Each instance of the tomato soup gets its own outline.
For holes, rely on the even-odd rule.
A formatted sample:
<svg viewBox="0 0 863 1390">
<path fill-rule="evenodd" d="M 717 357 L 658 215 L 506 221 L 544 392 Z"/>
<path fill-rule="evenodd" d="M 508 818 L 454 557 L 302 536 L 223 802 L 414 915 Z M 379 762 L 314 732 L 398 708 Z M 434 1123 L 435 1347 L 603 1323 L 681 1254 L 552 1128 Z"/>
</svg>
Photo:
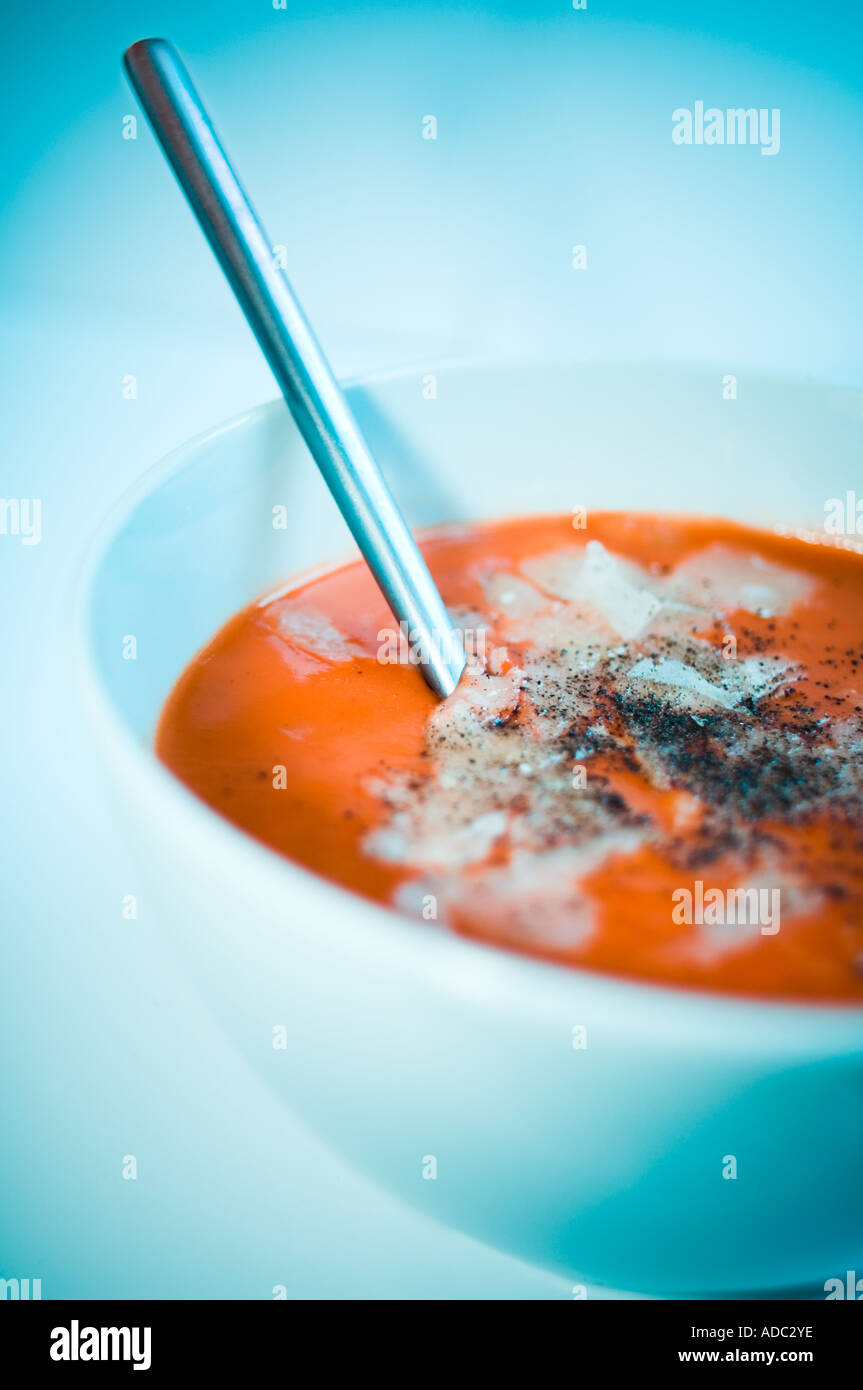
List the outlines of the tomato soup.
<svg viewBox="0 0 863 1390">
<path fill-rule="evenodd" d="M 201 799 L 260 841 L 312 870 L 415 919 L 404 930 L 449 930 L 562 964 L 684 986 L 801 1000 L 863 1002 L 863 556 L 724 522 L 607 513 L 590 517 L 581 531 L 567 517 L 522 519 L 443 528 L 422 541 L 423 551 L 470 657 L 457 692 L 437 703 L 412 662 L 409 634 L 400 633 L 365 565 L 353 563 L 264 598 L 232 619 L 186 669 L 167 702 L 157 733 L 157 755 Z"/>
</svg>

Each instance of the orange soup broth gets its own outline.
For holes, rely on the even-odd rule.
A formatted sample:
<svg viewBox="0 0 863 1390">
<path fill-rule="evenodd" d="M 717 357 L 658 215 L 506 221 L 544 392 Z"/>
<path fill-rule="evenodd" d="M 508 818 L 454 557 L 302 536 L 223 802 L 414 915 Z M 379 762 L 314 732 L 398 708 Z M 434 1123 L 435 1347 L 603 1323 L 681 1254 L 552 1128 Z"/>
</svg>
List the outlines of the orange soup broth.
<svg viewBox="0 0 863 1390">
<path fill-rule="evenodd" d="M 268 847 L 364 896 L 386 905 L 424 869 L 422 863 L 393 862 L 369 853 L 366 843 L 388 814 L 376 789 L 378 780 L 396 778 L 416 794 L 437 772 L 425 729 L 437 703 L 414 666 L 380 662 L 381 633 L 395 623 L 366 567 L 357 561 L 246 608 L 225 625 L 183 672 L 164 709 L 155 742 L 159 758 L 206 803 Z M 631 814 L 676 835 L 672 854 L 661 836 L 608 856 L 580 879 L 576 892 L 590 902 L 593 928 L 577 942 L 525 939 L 496 924 L 495 913 L 483 899 L 482 875 L 465 866 L 461 891 L 445 913 L 450 929 L 571 966 L 672 984 L 760 996 L 840 1002 L 863 1001 L 861 825 L 846 813 L 821 807 L 798 817 L 782 806 L 757 817 L 758 837 L 812 890 L 774 936 L 757 932 L 729 950 L 698 953 L 689 948 L 696 927 L 673 922 L 670 906 L 675 889 L 698 880 L 724 888 L 742 882 L 751 867 L 735 847 L 686 858 L 687 816 L 694 816 L 691 847 L 698 847 L 698 800 L 672 776 L 659 785 L 599 750 L 586 764 L 607 797 L 620 797 Z M 663 575 L 710 543 L 755 551 L 768 562 L 804 572 L 812 590 L 784 615 L 728 611 L 740 653 L 766 651 L 787 657 L 802 672 L 775 717 L 791 719 L 859 721 L 863 559 L 856 554 L 716 521 L 605 514 L 591 516 L 587 533 L 574 531 L 569 517 L 530 518 L 444 528 L 422 540 L 422 550 L 447 605 L 496 617 L 482 582 L 491 570 L 518 573 L 523 561 L 595 540 L 651 574 Z M 277 621 L 292 605 L 321 614 L 350 644 L 350 659 L 331 660 L 302 639 L 285 641 Z M 503 675 L 519 666 L 524 655 L 518 641 L 507 640 L 498 667 Z M 404 930 L 441 930 L 441 923 L 423 921 L 418 892 L 415 918 Z M 697 636 L 719 644 L 723 634 L 713 626 Z M 488 854 L 507 857 L 505 836 Z M 735 798 L 734 777 L 728 779 L 727 797 Z"/>
</svg>

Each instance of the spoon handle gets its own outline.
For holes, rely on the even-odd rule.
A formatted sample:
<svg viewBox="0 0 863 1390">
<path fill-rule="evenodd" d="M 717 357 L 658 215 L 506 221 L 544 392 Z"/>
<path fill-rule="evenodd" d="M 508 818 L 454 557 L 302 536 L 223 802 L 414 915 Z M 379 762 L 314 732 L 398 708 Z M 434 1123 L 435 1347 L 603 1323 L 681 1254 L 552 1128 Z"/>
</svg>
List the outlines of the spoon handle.
<svg viewBox="0 0 863 1390">
<path fill-rule="evenodd" d="M 441 697 L 455 689 L 465 664 L 463 648 L 426 565 L 283 271 L 275 262 L 270 243 L 228 159 L 178 53 L 169 42 L 159 38 L 136 41 L 123 56 L 126 70 L 144 111 L 266 357 L 302 435 L 398 623 L 405 622 L 421 655 L 421 669 L 428 685 Z"/>
</svg>

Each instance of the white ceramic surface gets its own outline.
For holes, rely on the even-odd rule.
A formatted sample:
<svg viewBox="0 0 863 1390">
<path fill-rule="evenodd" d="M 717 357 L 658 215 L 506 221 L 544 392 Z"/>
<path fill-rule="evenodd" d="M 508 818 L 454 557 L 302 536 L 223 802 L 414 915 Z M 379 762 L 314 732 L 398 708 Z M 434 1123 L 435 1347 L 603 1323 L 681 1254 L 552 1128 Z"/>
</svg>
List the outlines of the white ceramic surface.
<svg viewBox="0 0 863 1390">
<path fill-rule="evenodd" d="M 859 1010 L 757 1003 L 655 987 L 533 962 L 412 923 L 354 897 L 259 847 L 193 798 L 153 758 L 150 742 L 162 702 L 186 661 L 229 615 L 288 577 L 348 552 L 343 525 L 279 402 L 220 427 L 176 453 L 146 476 L 108 521 L 85 578 L 81 609 L 82 673 L 86 694 L 152 897 L 207 1000 L 242 1053 L 319 1133 L 388 1188 L 447 1223 L 539 1264 L 644 1292 L 728 1292 L 815 1285 L 859 1265 L 863 1251 L 863 1015 Z M 720 371 L 497 366 L 440 369 L 431 400 L 426 372 L 407 373 L 352 387 L 351 397 L 412 524 L 577 507 L 706 512 L 770 524 L 821 526 L 824 502 L 854 484 L 863 429 L 857 392 L 753 375 L 739 378 L 737 400 L 724 400 Z M 272 507 L 288 507 L 288 530 L 273 530 Z M 572 1029 L 587 1025 L 588 1049 L 573 1050 Z M 728 1154 L 738 1158 L 737 1181 L 720 1176 Z M 271 1047 L 276 1025 L 288 1029 L 287 1051 Z M 426 1155 L 437 1158 L 437 1180 L 421 1177 Z M 138 641 L 135 661 L 121 655 L 128 634 Z"/>
</svg>

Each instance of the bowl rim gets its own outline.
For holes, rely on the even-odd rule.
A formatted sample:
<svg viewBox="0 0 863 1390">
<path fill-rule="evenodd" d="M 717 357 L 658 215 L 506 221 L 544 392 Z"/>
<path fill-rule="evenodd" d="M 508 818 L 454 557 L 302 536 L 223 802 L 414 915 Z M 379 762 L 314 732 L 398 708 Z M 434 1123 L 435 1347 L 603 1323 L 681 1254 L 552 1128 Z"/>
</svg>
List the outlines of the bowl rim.
<svg viewBox="0 0 863 1390">
<path fill-rule="evenodd" d="M 321 913 L 314 935 L 321 936 L 321 923 L 348 918 L 362 921 L 364 940 L 410 968 L 418 968 L 444 992 L 461 994 L 472 991 L 534 1014 L 536 1000 L 584 1006 L 586 993 L 624 1013 L 652 1014 L 663 1028 L 739 1024 L 737 1039 L 725 1038 L 731 1049 L 784 1042 L 795 1054 L 810 1055 L 814 1028 L 822 1052 L 863 1048 L 863 1007 L 852 1003 L 745 995 L 571 966 L 523 954 L 493 942 L 480 942 L 443 927 L 421 932 L 406 914 L 368 899 L 309 869 L 250 836 L 197 797 L 157 759 L 150 743 L 144 744 L 133 734 L 100 678 L 90 619 L 101 567 L 115 539 L 141 503 L 198 460 L 214 441 L 281 415 L 293 431 L 284 401 L 279 396 L 244 410 L 180 443 L 145 470 L 109 507 L 84 550 L 74 591 L 73 635 L 76 685 L 96 738 L 111 745 L 116 759 L 127 764 L 132 775 L 191 831 L 211 838 L 220 861 L 254 876 L 257 897 L 270 885 L 270 894 L 316 895 Z M 357 374 L 341 382 L 348 392 L 371 389 L 416 376 L 417 372 L 524 371 L 524 363 L 458 358 Z M 570 362 L 557 359 L 526 364 L 535 369 L 653 370 L 702 376 L 717 370 L 700 364 Z M 859 396 L 856 387 L 760 370 L 752 374 L 772 383 Z M 291 576 L 289 583 L 335 568 L 356 556 L 352 549 Z M 287 917 L 286 932 L 299 929 L 299 919 Z"/>
</svg>

